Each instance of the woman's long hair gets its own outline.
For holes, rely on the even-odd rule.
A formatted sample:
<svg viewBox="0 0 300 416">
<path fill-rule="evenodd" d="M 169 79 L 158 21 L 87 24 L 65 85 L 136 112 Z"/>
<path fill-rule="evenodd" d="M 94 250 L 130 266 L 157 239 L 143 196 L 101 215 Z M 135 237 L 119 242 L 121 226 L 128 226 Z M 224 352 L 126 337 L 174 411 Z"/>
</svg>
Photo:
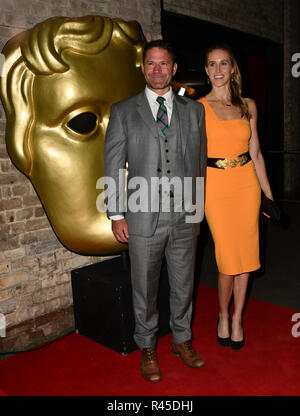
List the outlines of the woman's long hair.
<svg viewBox="0 0 300 416">
<path fill-rule="evenodd" d="M 225 51 L 229 54 L 230 61 L 234 71 L 231 77 L 230 85 L 231 101 L 234 106 L 240 107 L 242 117 L 246 117 L 249 120 L 251 117 L 248 107 L 247 102 L 242 97 L 242 79 L 240 71 L 235 57 L 230 46 L 224 43 L 218 43 L 220 44 L 215 44 L 211 46 L 206 50 L 205 57 L 205 66 L 208 67 L 208 56 L 213 50 L 220 49 Z"/>
</svg>

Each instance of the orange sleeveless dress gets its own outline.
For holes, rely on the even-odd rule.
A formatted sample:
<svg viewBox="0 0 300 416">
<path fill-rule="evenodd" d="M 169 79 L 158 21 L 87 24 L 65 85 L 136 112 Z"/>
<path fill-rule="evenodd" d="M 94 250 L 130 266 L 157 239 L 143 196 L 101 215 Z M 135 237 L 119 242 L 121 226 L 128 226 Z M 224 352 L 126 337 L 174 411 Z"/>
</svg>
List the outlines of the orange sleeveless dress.
<svg viewBox="0 0 300 416">
<path fill-rule="evenodd" d="M 214 242 L 216 260 L 219 272 L 229 275 L 235 275 L 253 271 L 260 268 L 259 251 L 259 214 L 261 199 L 261 189 L 257 177 L 253 161 L 252 160 L 243 166 L 229 167 L 222 169 L 207 166 L 205 209 L 205 214 Z M 204 105 L 205 109 L 207 141 L 207 158 L 218 158 L 237 159 L 237 156 L 248 151 L 251 134 L 250 123 L 245 119 L 223 120 L 219 119 L 205 97 L 198 100 Z"/>
</svg>

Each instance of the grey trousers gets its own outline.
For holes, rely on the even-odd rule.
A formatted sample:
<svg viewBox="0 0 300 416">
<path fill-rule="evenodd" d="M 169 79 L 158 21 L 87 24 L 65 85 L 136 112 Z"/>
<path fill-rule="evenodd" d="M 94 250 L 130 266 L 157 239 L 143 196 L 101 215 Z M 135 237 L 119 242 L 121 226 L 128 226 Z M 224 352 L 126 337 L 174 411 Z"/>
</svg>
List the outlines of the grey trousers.
<svg viewBox="0 0 300 416">
<path fill-rule="evenodd" d="M 139 348 L 156 348 L 156 333 L 158 329 L 158 319 L 157 298 L 161 267 L 164 256 L 166 258 L 170 289 L 170 327 L 173 332 L 173 343 L 182 343 L 192 338 L 191 323 L 194 280 L 194 267 L 196 238 L 194 224 L 185 223 L 185 213 L 159 213 L 158 225 L 153 237 L 145 237 L 130 235 L 129 240 L 129 252 L 131 263 L 131 278 L 133 294 L 133 303 L 135 319 L 135 326 L 134 339 Z"/>
</svg>

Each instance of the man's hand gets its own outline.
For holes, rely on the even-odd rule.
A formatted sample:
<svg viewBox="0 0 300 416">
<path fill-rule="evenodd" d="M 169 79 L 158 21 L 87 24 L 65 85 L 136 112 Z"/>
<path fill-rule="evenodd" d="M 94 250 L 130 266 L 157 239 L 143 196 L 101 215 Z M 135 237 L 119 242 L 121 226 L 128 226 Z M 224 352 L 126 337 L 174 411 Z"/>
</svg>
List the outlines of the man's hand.
<svg viewBox="0 0 300 416">
<path fill-rule="evenodd" d="M 124 243 L 128 243 L 129 234 L 128 231 L 127 221 L 125 219 L 121 219 L 119 220 L 112 220 L 112 230 L 115 237 L 119 242 Z"/>
</svg>

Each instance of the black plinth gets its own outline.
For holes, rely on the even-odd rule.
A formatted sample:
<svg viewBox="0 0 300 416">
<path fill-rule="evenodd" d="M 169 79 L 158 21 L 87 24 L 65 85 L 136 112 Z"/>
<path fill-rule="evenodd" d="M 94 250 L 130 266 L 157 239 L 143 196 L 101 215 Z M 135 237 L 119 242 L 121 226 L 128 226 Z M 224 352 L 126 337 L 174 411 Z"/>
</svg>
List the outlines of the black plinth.
<svg viewBox="0 0 300 416">
<path fill-rule="evenodd" d="M 132 292 L 130 276 L 130 266 L 126 252 L 122 256 L 78 269 L 72 270 L 71 275 L 74 307 L 75 327 L 78 333 L 89 338 L 122 354 L 127 354 L 137 349 L 137 346 L 133 338 L 134 324 L 134 319 L 132 301 Z M 169 287 L 166 267 L 163 266 L 161 274 L 160 285 L 158 299 L 158 306 L 160 318 L 157 336 L 159 338 L 170 333 L 169 320 L 170 313 L 169 304 Z"/>
</svg>

